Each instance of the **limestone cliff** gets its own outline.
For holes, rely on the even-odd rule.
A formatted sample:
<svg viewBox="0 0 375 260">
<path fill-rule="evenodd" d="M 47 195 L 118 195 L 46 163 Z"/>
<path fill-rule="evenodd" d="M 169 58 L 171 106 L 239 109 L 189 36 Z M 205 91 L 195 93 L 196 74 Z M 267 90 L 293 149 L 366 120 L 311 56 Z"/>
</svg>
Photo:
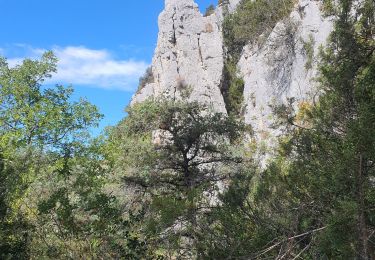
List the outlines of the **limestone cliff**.
<svg viewBox="0 0 375 260">
<path fill-rule="evenodd" d="M 287 19 L 278 23 L 264 43 L 255 46 L 249 45 L 245 46 L 238 67 L 245 83 L 244 93 L 245 121 L 247 124 L 251 124 L 256 132 L 269 132 L 272 122 L 272 111 L 271 107 L 279 104 L 288 102 L 288 99 L 294 98 L 296 105 L 304 101 L 312 98 L 315 93 L 317 70 L 318 54 L 320 46 L 324 46 L 333 27 L 332 18 L 323 16 L 320 1 L 300 0 L 294 11 L 290 15 Z"/>
<path fill-rule="evenodd" d="M 244 118 L 246 123 L 251 124 L 257 133 L 270 131 L 270 126 L 272 122 L 272 113 L 270 105 L 280 104 L 288 99 L 292 98 L 298 101 L 309 99 L 314 91 L 314 80 L 317 70 L 317 56 L 320 46 L 325 44 L 332 29 L 332 19 L 323 15 L 321 9 L 322 1 L 308 0 L 298 0 L 291 15 L 278 23 L 266 39 L 256 45 L 245 45 L 237 67 L 239 74 L 244 80 Z M 159 17 L 159 29 L 158 42 L 154 55 L 152 65 L 153 82 L 146 85 L 134 95 L 132 102 L 140 102 L 151 96 L 163 96 L 173 99 L 185 99 L 198 101 L 211 106 L 214 111 L 226 113 L 224 99 L 221 93 L 220 84 L 223 77 L 223 69 L 225 58 L 225 49 L 222 32 L 223 12 L 235 12 L 240 0 L 231 0 L 216 8 L 215 13 L 206 17 L 201 14 L 196 3 L 192 0 L 165 0 L 165 8 Z"/>
<path fill-rule="evenodd" d="M 154 82 L 147 85 L 135 95 L 132 102 L 139 102 L 150 96 L 164 96 L 168 98 L 177 99 L 189 98 L 189 100 L 196 100 L 209 105 L 216 111 L 225 112 L 225 104 L 219 88 L 222 75 L 224 58 L 223 49 L 223 39 L 221 29 L 221 24 L 222 18 L 221 9 L 217 9 L 215 13 L 209 16 L 205 17 L 201 14 L 196 3 L 192 0 L 166 0 L 164 10 L 159 17 L 159 30 L 158 41 L 152 64 L 152 70 L 154 78 Z"/>
</svg>

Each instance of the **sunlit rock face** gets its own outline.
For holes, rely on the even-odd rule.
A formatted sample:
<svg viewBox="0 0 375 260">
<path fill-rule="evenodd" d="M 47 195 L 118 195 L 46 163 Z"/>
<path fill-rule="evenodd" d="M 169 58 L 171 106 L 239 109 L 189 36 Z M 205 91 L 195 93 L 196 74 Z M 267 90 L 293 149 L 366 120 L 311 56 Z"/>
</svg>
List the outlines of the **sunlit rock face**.
<svg viewBox="0 0 375 260">
<path fill-rule="evenodd" d="M 154 82 L 147 85 L 134 96 L 132 102 L 139 102 L 150 96 L 163 96 L 172 99 L 187 99 L 193 101 L 198 101 L 209 106 L 215 111 L 225 113 L 225 104 L 219 88 L 222 74 L 224 58 L 223 51 L 223 41 L 221 29 L 221 25 L 222 17 L 220 8 L 212 15 L 205 17 L 201 14 L 196 3 L 192 0 L 166 0 L 165 4 L 165 8 L 159 17 L 159 33 L 157 46 L 153 57 L 152 68 L 154 78 Z"/>
<path fill-rule="evenodd" d="M 298 4 L 288 18 L 278 23 L 273 30 L 267 39 L 255 46 L 249 45 L 245 47 L 238 65 L 239 70 L 245 81 L 244 97 L 245 113 L 245 122 L 252 125 L 255 131 L 260 139 L 266 139 L 277 134 L 277 130 L 270 129 L 274 118 L 271 107 L 286 102 L 291 99 L 295 100 L 294 104 L 297 106 L 305 101 L 311 100 L 316 93 L 316 82 L 319 47 L 325 45 L 333 27 L 332 17 L 324 17 L 321 11 L 321 1 L 300 0 Z"/>
<path fill-rule="evenodd" d="M 299 0 L 289 17 L 279 22 L 268 36 L 254 45 L 248 45 L 244 47 L 238 66 L 238 71 L 245 81 L 244 98 L 244 119 L 247 124 L 251 124 L 258 140 L 268 139 L 277 136 L 278 131 L 271 128 L 273 120 L 273 113 L 271 107 L 293 99 L 296 106 L 309 99 L 315 94 L 319 47 L 325 45 L 333 27 L 332 17 L 325 17 L 322 12 L 321 1 L 305 0 Z M 220 85 L 223 75 L 223 67 L 225 55 L 222 32 L 223 12 L 234 12 L 240 0 L 231 0 L 219 6 L 212 15 L 205 17 L 201 14 L 196 3 L 192 0 L 166 0 L 164 9 L 159 17 L 159 30 L 158 41 L 152 62 L 153 82 L 148 84 L 134 95 L 132 103 L 140 102 L 151 96 L 163 96 L 170 99 L 196 101 L 209 105 L 213 111 L 226 113 L 224 100 L 220 90 Z"/>
</svg>

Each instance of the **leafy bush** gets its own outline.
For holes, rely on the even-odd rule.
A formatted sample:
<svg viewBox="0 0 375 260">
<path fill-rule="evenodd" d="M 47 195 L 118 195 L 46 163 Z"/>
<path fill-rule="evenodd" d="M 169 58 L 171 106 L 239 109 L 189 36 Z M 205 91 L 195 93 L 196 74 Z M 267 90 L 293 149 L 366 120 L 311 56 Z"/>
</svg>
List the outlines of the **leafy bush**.
<svg viewBox="0 0 375 260">
<path fill-rule="evenodd" d="M 284 18 L 289 15 L 293 7 L 294 1 L 292 0 L 243 0 L 238 7 L 236 12 L 227 16 L 224 21 L 223 27 L 224 41 L 226 47 L 229 55 L 236 61 L 238 60 L 244 46 L 250 42 L 256 42 L 261 34 L 269 34 L 277 23 Z"/>
<path fill-rule="evenodd" d="M 215 11 L 215 6 L 211 4 L 211 5 L 207 7 L 204 15 L 206 17 L 212 15 Z"/>
<path fill-rule="evenodd" d="M 324 15 L 327 16 L 334 15 L 336 11 L 335 9 L 336 9 L 335 5 L 333 0 L 323 0 L 323 10 L 322 10 Z"/>
<path fill-rule="evenodd" d="M 223 78 L 221 89 L 223 95 L 226 108 L 229 114 L 234 115 L 240 115 L 243 101 L 244 80 L 237 75 L 237 69 L 236 64 L 228 60 L 224 65 Z"/>
</svg>

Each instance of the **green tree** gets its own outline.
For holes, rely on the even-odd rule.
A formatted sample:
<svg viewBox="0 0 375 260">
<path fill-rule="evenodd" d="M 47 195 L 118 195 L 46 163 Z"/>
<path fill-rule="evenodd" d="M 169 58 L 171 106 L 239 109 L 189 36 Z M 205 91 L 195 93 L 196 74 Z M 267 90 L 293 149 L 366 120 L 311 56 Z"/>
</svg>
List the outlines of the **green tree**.
<svg viewBox="0 0 375 260">
<path fill-rule="evenodd" d="M 320 98 L 314 105 L 300 105 L 300 112 L 293 112 L 293 105 L 284 107 L 290 113 L 284 113 L 284 122 L 288 124 L 290 135 L 284 138 L 281 148 L 281 156 L 269 169 L 266 175 L 274 185 L 264 186 L 279 202 L 282 197 L 285 209 L 299 209 L 293 216 L 286 211 L 285 215 L 288 222 L 285 236 L 293 237 L 303 234 L 299 241 L 293 238 L 293 243 L 289 243 L 296 251 L 300 250 L 307 257 L 314 257 L 371 259 L 375 256 L 371 231 L 374 227 L 374 213 L 372 209 L 375 204 L 372 179 L 374 178 L 374 126 L 375 122 L 374 77 L 374 13 L 375 7 L 373 1 L 365 1 L 355 7 L 351 1 L 341 0 L 339 10 L 329 45 L 322 53 L 322 61 L 320 67 Z M 283 187 L 284 191 L 275 186 Z"/>
<path fill-rule="evenodd" d="M 145 222 L 150 243 L 154 243 L 156 248 L 160 249 L 163 254 L 182 255 L 193 257 L 194 253 L 194 244 L 201 217 L 210 207 L 214 206 L 217 195 L 223 187 L 233 169 L 240 160 L 230 148 L 230 142 L 234 142 L 240 137 L 244 127 L 232 118 L 219 113 L 212 113 L 205 107 L 197 103 L 190 103 L 167 101 L 156 101 L 150 100 L 141 104 L 137 104 L 129 109 L 128 116 L 115 132 L 119 136 L 114 140 L 122 139 L 120 149 L 124 153 L 119 160 L 126 163 L 127 170 L 124 178 L 125 184 L 136 187 L 140 193 L 145 192 L 146 196 L 142 202 L 143 206 L 147 205 L 147 210 Z M 135 158 L 128 157 L 136 154 Z"/>
<path fill-rule="evenodd" d="M 63 156 L 69 149 L 72 143 L 82 141 L 87 128 L 95 125 L 101 116 L 95 107 L 86 101 L 70 102 L 70 97 L 72 93 L 72 89 L 59 86 L 52 88 L 42 88 L 42 83 L 55 72 L 57 59 L 51 52 L 46 52 L 40 60 L 24 60 L 22 64 L 14 67 L 9 67 L 5 59 L 0 58 L 0 139 L 1 165 L 0 180 L 1 200 L 0 236 L 1 258 L 24 259 L 29 255 L 28 245 L 32 239 L 30 236 L 32 227 L 28 221 L 28 216 L 24 215 L 21 209 L 27 196 L 30 186 L 40 173 L 51 164 L 55 162 L 49 153 Z"/>
<path fill-rule="evenodd" d="M 56 67 L 57 59 L 51 52 L 47 52 L 43 56 L 40 61 L 24 60 L 22 64 L 10 69 L 5 59 L 0 59 L 0 102 L 1 106 L 0 115 L 1 129 L 0 127 L 1 141 L 1 145 L 6 146 L 13 145 L 19 147 L 23 147 L 35 145 L 44 148 L 49 145 L 53 145 L 61 148 L 62 144 L 74 135 L 76 137 L 90 126 L 95 126 L 100 116 L 96 107 L 82 99 L 77 102 L 70 102 L 70 98 L 73 92 L 72 88 L 65 88 L 59 85 L 54 88 L 42 88 L 42 83 L 56 72 Z"/>
<path fill-rule="evenodd" d="M 106 139 L 95 139 L 88 145 L 77 144 L 69 157 L 58 157 L 57 162 L 48 169 L 49 173 L 40 176 L 31 186 L 32 190 L 28 195 L 28 204 L 37 209 L 37 215 L 31 223 L 37 228 L 33 233 L 33 238 L 31 242 L 31 255 L 35 257 L 82 259 L 94 258 L 105 259 L 140 259 L 145 253 L 145 245 L 142 239 L 132 228 L 133 222 L 138 216 L 127 211 L 119 198 L 113 194 L 114 190 L 111 186 L 110 170 L 106 157 L 107 152 Z"/>
</svg>

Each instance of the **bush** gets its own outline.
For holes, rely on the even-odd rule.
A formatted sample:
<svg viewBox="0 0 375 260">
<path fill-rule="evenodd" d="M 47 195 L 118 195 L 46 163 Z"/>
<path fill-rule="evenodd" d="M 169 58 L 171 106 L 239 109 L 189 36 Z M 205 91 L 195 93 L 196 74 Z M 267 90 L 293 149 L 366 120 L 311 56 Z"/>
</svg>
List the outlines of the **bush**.
<svg viewBox="0 0 375 260">
<path fill-rule="evenodd" d="M 323 0 L 323 5 L 322 10 L 324 15 L 327 16 L 333 15 L 337 12 L 335 11 L 336 9 L 335 5 L 333 1 L 334 0 Z"/>
<path fill-rule="evenodd" d="M 206 17 L 211 15 L 214 14 L 215 10 L 215 6 L 211 4 L 211 5 L 207 7 L 204 15 Z"/>
<path fill-rule="evenodd" d="M 238 7 L 236 12 L 227 16 L 224 21 L 223 27 L 224 41 L 226 47 L 229 55 L 236 61 L 238 60 L 244 46 L 250 42 L 256 42 L 261 34 L 269 34 L 277 23 L 284 18 L 289 15 L 293 7 L 294 0 L 243 0 Z"/>
<path fill-rule="evenodd" d="M 143 76 L 139 78 L 139 83 L 137 92 L 141 91 L 146 85 L 154 82 L 154 76 L 152 71 L 152 67 L 151 66 L 147 68 Z"/>
<path fill-rule="evenodd" d="M 242 78 L 238 77 L 237 72 L 237 68 L 235 63 L 228 61 L 224 64 L 223 79 L 221 89 L 226 107 L 227 112 L 232 115 L 240 115 L 243 102 L 243 98 L 244 82 Z"/>
<path fill-rule="evenodd" d="M 314 49 L 315 41 L 312 35 L 310 33 L 308 41 L 303 41 L 303 47 L 305 54 L 307 58 L 307 60 L 305 64 L 305 69 L 308 70 L 312 68 L 314 59 Z"/>
</svg>

